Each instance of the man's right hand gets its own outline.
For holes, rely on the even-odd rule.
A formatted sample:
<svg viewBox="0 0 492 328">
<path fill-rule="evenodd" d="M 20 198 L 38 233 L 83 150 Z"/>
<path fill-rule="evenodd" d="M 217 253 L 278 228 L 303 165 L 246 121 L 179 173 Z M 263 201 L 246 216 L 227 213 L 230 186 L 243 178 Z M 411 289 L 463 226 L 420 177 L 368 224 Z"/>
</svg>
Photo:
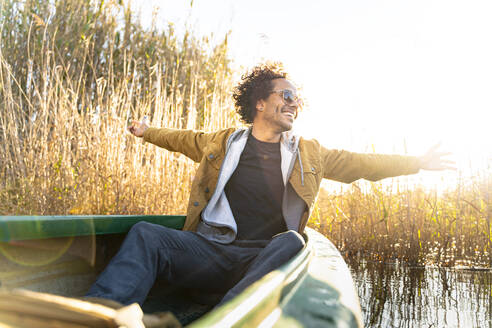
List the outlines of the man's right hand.
<svg viewBox="0 0 492 328">
<path fill-rule="evenodd" d="M 129 132 L 133 134 L 134 136 L 142 138 L 145 131 L 149 126 L 146 124 L 145 120 L 141 120 L 143 121 L 141 122 L 134 120 L 133 120 L 131 124 L 128 128 Z"/>
</svg>

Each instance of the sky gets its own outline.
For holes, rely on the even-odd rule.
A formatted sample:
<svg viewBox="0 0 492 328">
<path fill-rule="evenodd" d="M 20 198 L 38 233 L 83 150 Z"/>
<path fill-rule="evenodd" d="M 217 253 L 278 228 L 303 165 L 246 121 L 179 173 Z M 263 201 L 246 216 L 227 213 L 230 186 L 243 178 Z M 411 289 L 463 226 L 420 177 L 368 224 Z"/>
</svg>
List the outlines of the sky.
<svg viewBox="0 0 492 328">
<path fill-rule="evenodd" d="M 194 0 L 191 7 L 189 1 L 154 0 L 134 3 L 135 8 L 140 9 L 144 24 L 150 21 L 151 8 L 158 7 L 157 23 L 173 22 L 178 30 L 186 25 L 193 27 L 197 35 L 212 35 L 218 43 L 227 31 L 232 31 L 229 39 L 230 53 L 236 68 L 243 71 L 264 60 L 281 60 L 308 104 L 296 122 L 295 129 L 304 137 L 315 138 L 328 148 L 341 148 L 353 151 L 420 155 L 436 143 L 442 142 L 441 150 L 452 152 L 458 171 L 419 175 L 419 181 L 425 180 L 430 184 L 441 184 L 492 167 L 492 18 L 492 1 L 469 0 L 465 1 L 445 0 L 370 0 L 318 1 Z"/>
</svg>

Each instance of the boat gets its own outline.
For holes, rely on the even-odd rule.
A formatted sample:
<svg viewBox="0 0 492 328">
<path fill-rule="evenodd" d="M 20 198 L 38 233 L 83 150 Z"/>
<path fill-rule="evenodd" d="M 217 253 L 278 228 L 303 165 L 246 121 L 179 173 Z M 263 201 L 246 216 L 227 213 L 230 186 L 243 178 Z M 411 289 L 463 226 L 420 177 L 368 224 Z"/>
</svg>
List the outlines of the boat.
<svg viewBox="0 0 492 328">
<path fill-rule="evenodd" d="M 82 298 L 100 272 L 116 252 L 130 227 L 141 220 L 181 230 L 185 219 L 183 215 L 93 215 L 89 216 L 0 216 L 0 326 L 21 327 L 45 326 L 76 327 L 180 327 L 363 327 L 358 296 L 348 267 L 336 247 L 321 234 L 307 227 L 303 235 L 306 245 L 296 256 L 249 287 L 243 292 L 222 306 L 214 307 L 217 300 L 216 295 L 201 295 L 195 291 L 181 290 L 156 282 L 142 308 L 136 304 L 122 308 Z"/>
</svg>

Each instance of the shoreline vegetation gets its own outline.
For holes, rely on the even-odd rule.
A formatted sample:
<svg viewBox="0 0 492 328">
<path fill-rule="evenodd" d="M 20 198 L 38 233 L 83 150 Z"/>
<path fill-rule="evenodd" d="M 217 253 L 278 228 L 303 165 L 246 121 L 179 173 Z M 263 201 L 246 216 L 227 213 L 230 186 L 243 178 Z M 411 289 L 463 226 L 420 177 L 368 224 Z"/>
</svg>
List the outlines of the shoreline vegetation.
<svg viewBox="0 0 492 328">
<path fill-rule="evenodd" d="M 482 175 L 457 185 L 441 193 L 434 190 L 426 190 L 420 186 L 412 188 L 402 183 L 396 178 L 392 180 L 392 184 L 384 184 L 380 182 L 356 182 L 338 192 L 331 192 L 321 189 L 315 210 L 309 221 L 310 226 L 315 228 L 329 238 L 344 255 L 347 261 L 361 258 L 388 263 L 402 263 L 414 266 L 424 265 L 492 268 L 492 242 L 491 235 L 492 203 L 491 199 L 492 183 L 492 173 Z"/>
<path fill-rule="evenodd" d="M 185 157 L 142 142 L 126 133 L 127 122 L 148 115 L 151 125 L 209 131 L 240 125 L 230 96 L 235 75 L 228 54 L 227 35 L 215 45 L 207 37 L 197 38 L 189 27 L 182 36 L 177 34 L 172 24 L 163 29 L 155 21 L 150 29 L 143 29 L 130 7 L 119 1 L 25 1 L 21 3 L 7 0 L 0 5 L 0 215 L 133 214 L 180 214 L 185 212 L 196 165 Z M 410 187 L 395 179 L 391 188 L 379 183 L 357 183 L 337 193 L 321 190 L 315 210 L 309 224 L 328 237 L 348 260 L 361 256 L 371 260 L 424 265 L 452 266 L 456 265 L 492 267 L 492 173 L 489 168 L 474 180 L 458 185 L 443 193 Z"/>
<path fill-rule="evenodd" d="M 195 167 L 190 160 L 142 142 L 126 132 L 128 122 L 148 115 L 151 125 L 175 128 L 193 128 L 208 131 L 236 125 L 230 93 L 232 74 L 227 53 L 227 34 L 219 44 L 212 45 L 207 38 L 196 39 L 189 30 L 179 37 L 171 24 L 160 30 L 155 23 L 150 30 L 144 30 L 129 6 L 115 1 L 90 1 L 78 0 L 49 2 L 34 0 L 22 2 L 4 1 L 1 9 L 0 98 L 0 153 L 1 171 L 0 212 L 4 214 L 79 214 L 182 213 L 186 211 L 187 197 Z"/>
</svg>

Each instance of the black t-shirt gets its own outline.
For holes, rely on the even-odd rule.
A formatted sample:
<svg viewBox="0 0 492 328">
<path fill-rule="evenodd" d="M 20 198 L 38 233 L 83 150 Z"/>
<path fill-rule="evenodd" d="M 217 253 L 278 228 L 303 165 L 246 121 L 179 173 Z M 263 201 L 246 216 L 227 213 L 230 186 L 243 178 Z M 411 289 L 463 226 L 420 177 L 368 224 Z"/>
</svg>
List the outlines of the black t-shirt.
<svg viewBox="0 0 492 328">
<path fill-rule="evenodd" d="M 282 213 L 282 202 L 284 187 L 282 177 L 281 166 L 280 143 L 271 143 L 259 141 L 250 134 L 236 169 L 225 186 L 225 192 L 238 228 L 237 240 L 269 240 L 274 235 L 287 230 Z"/>
</svg>

